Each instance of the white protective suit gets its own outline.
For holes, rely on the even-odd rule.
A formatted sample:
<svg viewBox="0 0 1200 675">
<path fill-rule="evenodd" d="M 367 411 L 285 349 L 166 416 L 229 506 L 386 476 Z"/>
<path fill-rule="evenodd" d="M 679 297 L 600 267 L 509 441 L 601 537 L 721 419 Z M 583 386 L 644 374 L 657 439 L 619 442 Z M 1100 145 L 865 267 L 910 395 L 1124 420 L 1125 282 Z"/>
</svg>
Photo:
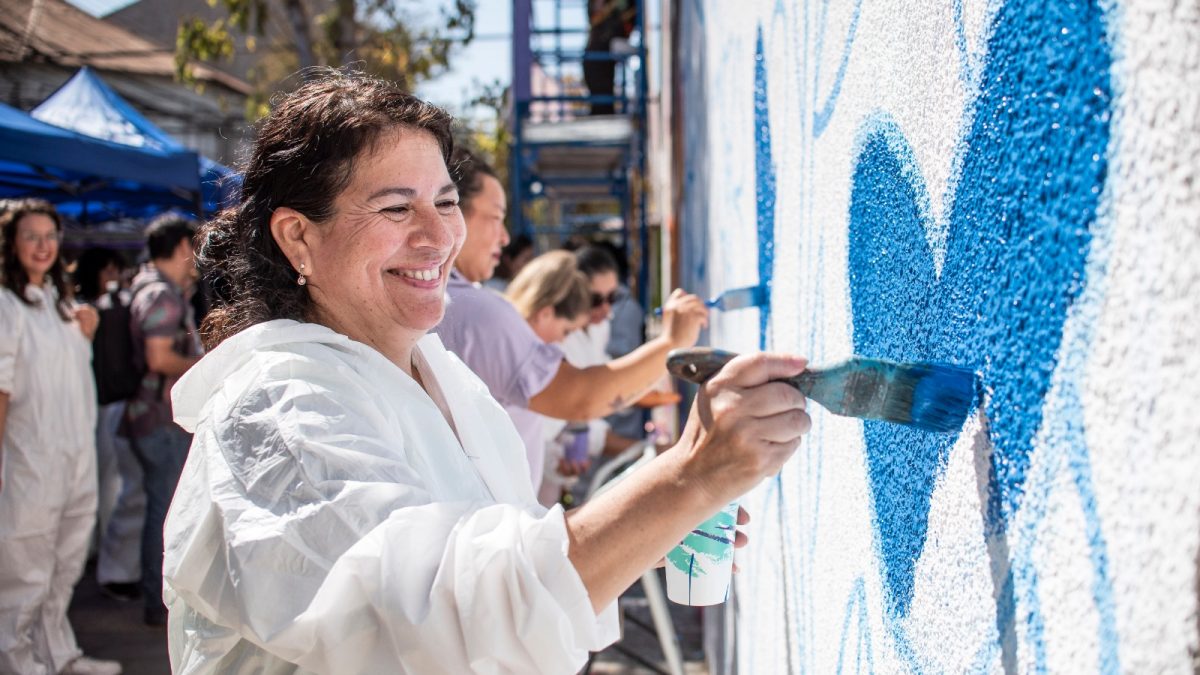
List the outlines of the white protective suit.
<svg viewBox="0 0 1200 675">
<path fill-rule="evenodd" d="M 0 487 L 0 673 L 55 674 L 81 654 L 66 615 L 74 586 L 83 570 L 96 513 L 96 476 L 95 449 L 96 393 L 90 366 L 91 346 L 74 322 L 63 322 L 54 308 L 56 294 L 51 287 L 28 286 L 27 297 L 40 300 L 40 306 L 26 306 L 9 290 L 0 288 L 0 390 L 10 394 L 3 440 L 3 475 Z"/>
<path fill-rule="evenodd" d="M 165 598 L 169 607 L 170 654 L 175 674 L 402 673 L 574 673 L 585 663 L 586 651 L 600 649 L 618 637 L 615 603 L 597 617 L 578 574 L 567 558 L 568 540 L 562 511 L 538 506 L 530 487 L 523 446 L 510 420 L 482 383 L 431 334 L 419 341 L 413 357 L 424 382 L 442 393 L 458 438 L 435 403 L 416 382 L 378 352 L 319 325 L 277 320 L 256 326 L 226 340 L 181 379 L 172 392 L 176 422 L 196 435 L 166 523 Z"/>
</svg>

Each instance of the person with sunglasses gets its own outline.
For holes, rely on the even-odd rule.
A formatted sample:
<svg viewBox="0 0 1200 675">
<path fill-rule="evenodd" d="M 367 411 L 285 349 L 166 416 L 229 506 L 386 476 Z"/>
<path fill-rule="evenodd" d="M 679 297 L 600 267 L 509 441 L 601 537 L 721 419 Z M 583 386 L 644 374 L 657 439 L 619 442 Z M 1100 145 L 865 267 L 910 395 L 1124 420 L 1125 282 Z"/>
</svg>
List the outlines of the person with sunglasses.
<svg viewBox="0 0 1200 675">
<path fill-rule="evenodd" d="M 450 163 L 466 225 L 466 241 L 454 264 L 447 287 L 448 300 L 443 321 L 434 329 L 447 349 L 458 356 L 487 385 L 492 396 L 508 409 L 527 409 L 547 417 L 571 421 L 595 420 L 631 405 L 665 373 L 666 356 L 671 350 L 694 346 L 709 316 L 701 298 L 676 288 L 665 302 L 661 334 L 623 357 L 603 364 L 580 368 L 569 363 L 560 347 L 540 339 L 517 310 L 499 294 L 481 286 L 493 273 L 508 237 L 504 227 L 505 192 L 493 170 L 474 154 L 458 148 Z M 539 424 L 529 424 L 520 416 L 513 419 L 531 457 L 544 441 Z M 593 311 L 607 313 L 607 294 L 615 289 L 615 284 L 595 300 Z"/>
</svg>

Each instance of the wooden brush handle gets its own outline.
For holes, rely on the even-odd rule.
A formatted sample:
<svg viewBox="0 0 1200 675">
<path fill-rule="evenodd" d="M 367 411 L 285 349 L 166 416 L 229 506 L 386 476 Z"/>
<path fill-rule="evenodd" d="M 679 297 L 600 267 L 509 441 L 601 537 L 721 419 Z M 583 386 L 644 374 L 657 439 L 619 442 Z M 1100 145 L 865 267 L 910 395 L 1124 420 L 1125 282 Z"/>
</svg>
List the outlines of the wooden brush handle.
<svg viewBox="0 0 1200 675">
<path fill-rule="evenodd" d="M 696 384 L 702 384 L 710 379 L 738 354 L 723 350 L 706 347 L 695 347 L 691 348 L 674 350 L 668 354 L 667 363 L 668 370 L 672 375 Z M 823 373 L 819 370 L 807 370 L 796 376 L 779 380 L 795 386 L 802 394 L 809 395 Z"/>
</svg>

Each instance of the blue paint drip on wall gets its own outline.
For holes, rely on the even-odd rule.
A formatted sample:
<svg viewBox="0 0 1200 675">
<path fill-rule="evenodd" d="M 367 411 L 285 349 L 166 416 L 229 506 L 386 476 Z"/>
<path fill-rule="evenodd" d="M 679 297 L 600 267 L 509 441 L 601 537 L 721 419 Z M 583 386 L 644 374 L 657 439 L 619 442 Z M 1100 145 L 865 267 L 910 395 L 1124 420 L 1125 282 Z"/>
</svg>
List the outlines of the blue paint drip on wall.
<svg viewBox="0 0 1200 675">
<path fill-rule="evenodd" d="M 841 89 L 845 76 L 856 33 L 863 2 L 856 0 L 855 5 L 836 71 L 832 81 L 829 94 L 825 101 L 813 115 L 813 137 L 819 137 L 828 125 L 832 117 Z M 820 27 L 816 43 L 816 50 L 818 55 L 822 53 L 829 0 L 825 0 L 822 6 Z M 814 73 L 814 88 L 819 92 L 820 76 L 820 60 L 818 60 Z"/>
<path fill-rule="evenodd" d="M 935 276 L 920 205 L 925 197 L 919 170 L 898 128 L 879 117 L 864 126 L 853 181 L 850 211 L 850 278 L 855 350 L 863 354 L 898 359 L 947 360 L 979 369 L 990 392 L 987 413 L 993 447 L 988 530 L 1001 533 L 1021 502 L 1033 439 L 1042 422 L 1043 405 L 1055 369 L 1067 310 L 1080 293 L 1100 193 L 1106 179 L 1111 57 L 1100 7 L 1094 2 L 1040 4 L 1008 2 L 997 12 L 974 114 L 968 126 L 957 189 L 951 209 L 942 277 Z M 929 500 L 951 440 L 867 422 L 864 427 L 876 517 L 876 536 L 884 565 L 889 613 L 905 616 L 911 603 L 913 570 L 925 542 Z M 1115 646 L 1103 655 L 1103 671 L 1117 667 Z M 1097 569 L 1098 587 L 1108 586 L 1106 565 Z M 1089 527 L 1088 537 L 1103 540 L 1099 528 Z M 1102 589 L 1095 594 L 1103 614 Z"/>
<path fill-rule="evenodd" d="M 759 349 L 765 351 L 770 315 L 774 249 L 775 201 L 775 177 L 771 151 L 771 135 L 769 118 L 767 77 L 761 25 L 757 32 L 755 59 L 754 119 L 756 154 L 756 187 L 758 262 L 759 284 L 764 290 L 765 301 L 760 308 L 760 328 Z"/>
<path fill-rule="evenodd" d="M 862 674 L 865 659 L 866 672 L 870 674 L 874 673 L 874 663 L 866 603 L 865 583 L 861 576 L 855 579 L 852 592 L 847 600 L 843 621 L 836 668 L 834 672 L 839 673 L 845 672 L 845 666 L 846 640 L 850 631 L 851 618 L 857 616 L 856 627 L 857 637 L 855 647 L 855 667 L 853 672 Z"/>
</svg>

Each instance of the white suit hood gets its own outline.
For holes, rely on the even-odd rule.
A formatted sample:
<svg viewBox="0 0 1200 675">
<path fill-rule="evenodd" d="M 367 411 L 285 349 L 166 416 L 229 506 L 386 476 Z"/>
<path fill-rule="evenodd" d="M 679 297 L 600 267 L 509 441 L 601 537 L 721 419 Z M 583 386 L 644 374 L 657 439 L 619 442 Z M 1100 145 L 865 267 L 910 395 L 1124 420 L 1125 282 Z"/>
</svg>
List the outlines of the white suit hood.
<svg viewBox="0 0 1200 675">
<path fill-rule="evenodd" d="M 226 340 L 186 372 L 172 389 L 172 400 L 175 422 L 190 433 L 194 433 L 197 419 L 203 406 L 228 377 L 236 373 L 258 351 L 291 344 L 309 343 L 326 345 L 334 349 L 351 350 L 355 343 L 349 338 L 318 324 L 280 320 L 258 324 Z"/>
<path fill-rule="evenodd" d="M 488 394 L 485 386 L 432 335 L 419 340 L 413 360 L 427 386 L 441 391 L 454 424 L 453 431 L 426 391 L 378 352 L 321 326 L 278 320 L 256 326 L 226 340 L 189 371 L 172 390 L 177 422 L 196 436 L 166 524 L 164 572 L 173 671 L 178 675 L 332 673 L 573 673 L 585 663 L 587 650 L 599 649 L 617 637 L 615 605 L 597 618 L 583 585 L 567 556 L 568 538 L 561 508 L 546 511 L 535 502 L 520 439 L 503 409 Z"/>
</svg>

